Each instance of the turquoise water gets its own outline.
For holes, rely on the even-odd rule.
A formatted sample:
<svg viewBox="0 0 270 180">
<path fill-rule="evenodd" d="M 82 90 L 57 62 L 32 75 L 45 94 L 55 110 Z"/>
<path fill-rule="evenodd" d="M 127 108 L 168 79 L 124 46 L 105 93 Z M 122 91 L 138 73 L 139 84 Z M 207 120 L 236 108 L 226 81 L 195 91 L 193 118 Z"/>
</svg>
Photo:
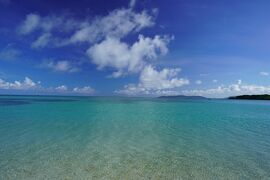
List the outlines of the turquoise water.
<svg viewBox="0 0 270 180">
<path fill-rule="evenodd" d="M 253 179 L 270 179 L 270 102 L 264 101 L 208 100 L 180 101 L 140 98 L 114 98 L 102 97 L 97 98 L 63 97 L 0 96 L 0 179 L 6 180 L 11 179 L 101 179 Z"/>
</svg>

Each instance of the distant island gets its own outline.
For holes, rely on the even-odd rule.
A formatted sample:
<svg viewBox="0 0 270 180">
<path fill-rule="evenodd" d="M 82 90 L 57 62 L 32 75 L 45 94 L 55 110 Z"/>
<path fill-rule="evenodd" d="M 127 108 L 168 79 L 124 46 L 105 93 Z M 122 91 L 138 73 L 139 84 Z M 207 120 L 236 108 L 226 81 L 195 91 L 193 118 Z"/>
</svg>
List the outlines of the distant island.
<svg viewBox="0 0 270 180">
<path fill-rule="evenodd" d="M 243 95 L 230 97 L 227 99 L 233 99 L 248 100 L 270 100 L 270 95 L 268 94 L 263 94 L 261 95 Z"/>
<path fill-rule="evenodd" d="M 199 100 L 204 99 L 208 99 L 208 98 L 201 96 L 190 96 L 180 95 L 177 95 L 173 96 L 161 96 L 157 98 L 168 99 L 178 99 L 191 100 L 195 100 L 193 99 Z"/>
</svg>

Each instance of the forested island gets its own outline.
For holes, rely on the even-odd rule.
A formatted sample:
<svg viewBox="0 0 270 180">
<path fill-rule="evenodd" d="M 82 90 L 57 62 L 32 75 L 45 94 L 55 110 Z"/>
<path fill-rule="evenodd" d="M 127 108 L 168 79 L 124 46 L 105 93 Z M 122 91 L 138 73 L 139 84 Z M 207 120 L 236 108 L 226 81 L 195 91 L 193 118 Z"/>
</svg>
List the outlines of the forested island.
<svg viewBox="0 0 270 180">
<path fill-rule="evenodd" d="M 270 95 L 268 94 L 263 94 L 261 95 L 244 95 L 229 97 L 229 99 L 233 99 L 248 100 L 270 100 Z"/>
</svg>

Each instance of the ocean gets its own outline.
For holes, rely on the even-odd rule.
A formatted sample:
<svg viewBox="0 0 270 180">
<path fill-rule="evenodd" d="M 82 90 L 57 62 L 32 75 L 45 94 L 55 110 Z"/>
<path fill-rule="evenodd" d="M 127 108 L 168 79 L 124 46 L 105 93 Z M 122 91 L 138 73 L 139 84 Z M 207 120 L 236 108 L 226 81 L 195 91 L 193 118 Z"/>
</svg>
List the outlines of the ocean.
<svg viewBox="0 0 270 180">
<path fill-rule="evenodd" d="M 6 180 L 13 179 L 19 180 L 60 179 L 113 179 L 117 180 L 124 179 L 163 179 L 216 179 L 248 179 L 252 180 L 259 179 L 270 179 L 270 101 L 228 100 L 181 100 L 150 98 L 96 97 L 65 97 L 43 96 L 0 96 L 0 179 Z"/>
</svg>

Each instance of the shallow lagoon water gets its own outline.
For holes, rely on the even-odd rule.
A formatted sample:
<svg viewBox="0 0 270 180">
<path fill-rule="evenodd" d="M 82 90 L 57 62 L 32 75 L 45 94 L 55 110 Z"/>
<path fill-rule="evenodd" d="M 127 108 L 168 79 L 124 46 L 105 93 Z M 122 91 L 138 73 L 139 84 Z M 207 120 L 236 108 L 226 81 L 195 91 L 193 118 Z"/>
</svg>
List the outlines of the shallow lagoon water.
<svg viewBox="0 0 270 180">
<path fill-rule="evenodd" d="M 27 96 L 0 96 L 0 179 L 110 179 L 270 179 L 270 101 L 204 100 L 187 100 L 181 101 L 150 98 L 87 97 L 49 97 Z"/>
</svg>

